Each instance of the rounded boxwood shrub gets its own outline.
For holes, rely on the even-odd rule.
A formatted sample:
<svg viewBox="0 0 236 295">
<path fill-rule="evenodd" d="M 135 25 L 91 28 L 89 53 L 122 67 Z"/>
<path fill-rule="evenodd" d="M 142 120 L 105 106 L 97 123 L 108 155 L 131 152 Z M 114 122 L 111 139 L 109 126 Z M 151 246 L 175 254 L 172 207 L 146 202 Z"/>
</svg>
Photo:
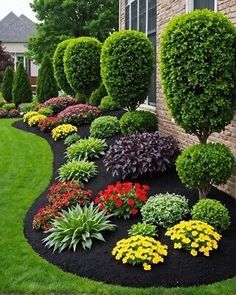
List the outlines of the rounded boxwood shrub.
<svg viewBox="0 0 236 295">
<path fill-rule="evenodd" d="M 167 104 L 176 122 L 188 133 L 195 134 L 199 139 L 201 143 L 205 143 L 210 134 L 214 132 L 220 132 L 233 119 L 233 92 L 235 84 L 235 70 L 236 54 L 235 47 L 236 31 L 234 26 L 227 17 L 220 13 L 212 12 L 208 10 L 197 10 L 184 15 L 178 16 L 171 20 L 162 33 L 160 54 L 161 60 L 161 75 L 162 83 Z"/>
<path fill-rule="evenodd" d="M 101 83 L 99 87 L 95 90 L 92 93 L 89 99 L 89 102 L 91 105 L 98 106 L 100 105 L 102 98 L 106 96 L 107 94 L 106 88 L 105 87 L 103 83 Z"/>
<path fill-rule="evenodd" d="M 39 102 L 43 102 L 49 99 L 58 95 L 58 92 L 57 83 L 54 77 L 54 71 L 52 63 L 50 57 L 47 55 L 45 55 L 42 60 L 42 62 L 39 71 L 37 81 L 37 87 L 36 92 L 37 98 Z"/>
<path fill-rule="evenodd" d="M 71 87 L 68 81 L 67 80 L 64 68 L 64 60 L 63 62 L 65 52 L 67 47 L 74 39 L 67 39 L 58 44 L 58 45 L 54 53 L 53 60 L 54 71 L 57 82 L 61 90 L 62 90 L 67 94 L 73 96 L 75 95 L 75 92 Z"/>
<path fill-rule="evenodd" d="M 153 113 L 146 111 L 141 110 L 137 110 L 135 111 L 131 111 L 126 113 L 121 117 L 120 122 L 121 131 L 123 135 L 129 135 L 138 132 L 142 133 L 143 132 L 152 132 L 157 130 L 157 115 Z"/>
<path fill-rule="evenodd" d="M 120 132 L 120 125 L 119 121 L 116 117 L 112 116 L 103 116 L 94 120 L 91 124 L 90 131 L 90 135 L 93 137 L 103 139 L 108 138 L 117 134 Z"/>
<path fill-rule="evenodd" d="M 2 93 L 3 97 L 6 101 L 10 103 L 12 100 L 12 90 L 14 74 L 14 69 L 10 66 L 8 66 L 5 70 L 4 72 L 2 86 Z"/>
<path fill-rule="evenodd" d="M 71 86 L 76 92 L 84 95 L 88 99 L 93 91 L 99 86 L 101 81 L 100 70 L 100 62 L 101 44 L 96 38 L 88 37 L 81 37 L 76 39 L 67 46 L 64 57 L 64 65 L 65 69 L 66 77 Z"/>
<path fill-rule="evenodd" d="M 230 225 L 230 217 L 228 209 L 223 205 L 220 201 L 212 199 L 202 199 L 204 200 L 199 200 L 193 207 L 191 212 L 192 218 L 193 219 L 202 221 L 207 223 L 211 225 L 218 230 L 222 231 L 228 229 Z"/>
<path fill-rule="evenodd" d="M 141 210 L 142 217 L 144 222 L 147 223 L 159 225 L 167 228 L 176 224 L 180 221 L 184 219 L 189 213 L 188 200 L 183 196 L 175 194 L 165 193 L 167 194 L 161 194 L 154 196 L 150 197 L 146 203 Z"/>
<path fill-rule="evenodd" d="M 139 133 L 124 137 L 119 140 L 115 141 L 115 143 L 110 146 L 104 158 L 104 164 L 108 171 L 111 171 L 113 176 L 119 175 L 123 179 L 128 177 L 134 179 L 145 174 L 151 174 L 166 171 L 174 163 L 178 150 L 175 140 L 170 136 L 165 136 L 158 132 L 152 133 Z"/>
<path fill-rule="evenodd" d="M 202 198 L 206 197 L 209 192 L 212 184 L 216 185 L 225 184 L 232 173 L 235 162 L 234 156 L 228 147 L 223 144 L 215 143 L 210 143 L 206 144 L 199 144 L 191 146 L 185 149 L 177 159 L 176 164 L 177 171 L 180 178 L 182 182 L 186 184 L 190 188 L 197 188 L 199 191 L 199 197 Z"/>
<path fill-rule="evenodd" d="M 115 102 L 119 104 L 122 107 L 126 107 L 130 110 L 135 110 L 139 105 L 145 101 L 149 89 L 151 77 L 154 67 L 154 49 L 149 39 L 144 33 L 132 30 L 125 30 L 113 33 L 110 37 L 107 38 L 102 47 L 101 60 L 101 70 L 103 81 L 108 92 Z"/>
<path fill-rule="evenodd" d="M 120 107 L 117 102 L 114 101 L 111 96 L 106 96 L 104 97 L 103 97 L 99 106 L 99 109 L 104 112 L 118 110 L 120 109 Z"/>
</svg>

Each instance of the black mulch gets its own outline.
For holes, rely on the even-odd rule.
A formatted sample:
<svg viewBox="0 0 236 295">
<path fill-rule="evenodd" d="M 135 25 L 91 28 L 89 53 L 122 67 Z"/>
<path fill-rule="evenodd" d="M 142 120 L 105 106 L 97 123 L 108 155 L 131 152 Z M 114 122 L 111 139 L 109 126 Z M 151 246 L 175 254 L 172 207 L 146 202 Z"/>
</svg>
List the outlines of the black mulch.
<svg viewBox="0 0 236 295">
<path fill-rule="evenodd" d="M 27 213 L 24 224 L 24 233 L 29 243 L 38 254 L 50 262 L 56 265 L 65 271 L 69 272 L 98 281 L 113 284 L 135 287 L 144 287 L 161 286 L 170 287 L 195 285 L 211 283 L 233 277 L 236 273 L 236 206 L 236 202 L 228 195 L 214 188 L 211 190 L 211 197 L 221 200 L 227 207 L 230 211 L 232 219 L 232 224 L 229 230 L 223 233 L 223 237 L 219 244 L 219 249 L 213 252 L 210 257 L 199 256 L 194 258 L 187 252 L 173 249 L 172 242 L 164 236 L 164 230 L 160 234 L 160 240 L 169 247 L 167 256 L 164 263 L 152 267 L 152 271 L 146 272 L 139 266 L 124 265 L 113 258 L 111 252 L 117 241 L 127 236 L 127 231 L 131 225 L 141 220 L 140 216 L 126 220 L 113 220 L 118 225 L 118 229 L 113 233 L 109 233 L 105 234 L 106 243 L 94 241 L 91 251 L 85 251 L 79 247 L 76 252 L 66 251 L 60 254 L 51 252 L 53 251 L 45 248 L 41 241 L 45 235 L 41 232 L 32 231 L 32 223 L 33 217 L 37 210 L 47 203 L 45 198 L 47 190 L 41 194 Z M 172 192 L 188 196 L 190 205 L 192 205 L 197 201 L 197 192 L 186 189 L 179 179 L 174 169 L 170 169 L 168 172 L 151 177 L 144 177 L 138 180 L 151 186 L 150 195 L 163 192 Z M 48 140 L 54 154 L 54 168 L 52 182 L 57 175 L 57 169 L 61 166 L 64 161 L 63 155 L 66 150 L 62 142 L 54 142 L 49 134 L 41 133 L 38 129 L 29 127 L 21 121 L 14 123 L 14 127 L 30 132 L 32 132 Z M 101 159 L 95 161 L 99 168 L 99 175 L 88 183 L 87 187 L 93 190 L 95 197 L 97 192 L 116 180 L 105 170 Z M 84 126 L 79 128 L 79 133 L 83 136 L 88 135 L 89 126 Z M 117 137 L 109 139 L 109 143 L 114 142 Z M 114 116 L 118 113 L 113 112 Z"/>
</svg>

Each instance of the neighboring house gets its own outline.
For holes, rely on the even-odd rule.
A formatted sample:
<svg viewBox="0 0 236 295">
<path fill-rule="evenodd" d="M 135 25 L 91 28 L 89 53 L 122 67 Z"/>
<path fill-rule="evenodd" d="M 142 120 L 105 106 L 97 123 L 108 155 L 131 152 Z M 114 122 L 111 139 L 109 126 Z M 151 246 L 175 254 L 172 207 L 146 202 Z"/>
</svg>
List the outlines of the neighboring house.
<svg viewBox="0 0 236 295">
<path fill-rule="evenodd" d="M 133 29 L 142 31 L 147 34 L 155 48 L 156 52 L 156 57 L 158 57 L 160 42 L 160 35 L 163 29 L 172 17 L 196 9 L 200 9 L 207 8 L 212 10 L 221 12 L 229 17 L 232 22 L 236 25 L 236 0 L 119 0 L 120 5 L 119 9 L 120 15 L 120 30 L 125 29 Z M 157 113 L 159 125 L 159 130 L 166 133 L 174 136 L 179 142 L 182 147 L 198 142 L 195 137 L 185 133 L 183 129 L 175 125 L 166 107 L 161 87 L 158 65 L 158 58 L 156 58 L 156 68 L 155 75 L 153 78 L 152 85 L 146 104 L 142 106 Z M 231 124 L 226 127 L 225 131 L 219 134 L 213 134 L 210 138 L 210 140 L 223 143 L 229 146 L 234 154 L 236 155 L 236 113 L 234 119 Z M 236 198 L 236 171 L 233 176 L 226 185 L 222 189 Z"/>
<path fill-rule="evenodd" d="M 11 54 L 14 60 L 14 64 L 15 68 L 19 62 L 23 62 L 26 69 L 29 75 L 31 82 L 32 86 L 36 85 L 36 78 L 38 74 L 38 66 L 36 65 L 24 55 L 27 50 L 26 46 L 29 38 L 34 34 L 36 30 L 35 25 L 30 19 L 23 15 L 17 16 L 12 12 L 11 12 L 0 21 L 0 39 L 5 47 L 7 52 Z"/>
</svg>

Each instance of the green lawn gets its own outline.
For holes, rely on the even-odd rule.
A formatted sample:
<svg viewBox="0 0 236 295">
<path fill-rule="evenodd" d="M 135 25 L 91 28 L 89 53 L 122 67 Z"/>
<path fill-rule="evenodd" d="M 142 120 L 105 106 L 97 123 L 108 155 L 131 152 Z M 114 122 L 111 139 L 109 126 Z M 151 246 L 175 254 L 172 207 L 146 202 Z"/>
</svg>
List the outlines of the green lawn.
<svg viewBox="0 0 236 295">
<path fill-rule="evenodd" d="M 0 293 L 18 293 L 56 294 L 108 294 L 145 295 L 149 294 L 162 295 L 202 295 L 209 294 L 236 295 L 236 278 L 219 283 L 207 286 L 187 288 L 177 288 L 173 289 L 159 288 L 139 289 L 119 287 L 96 282 L 69 274 L 62 271 L 41 258 L 33 251 L 26 241 L 23 234 L 23 220 L 27 210 L 48 184 L 52 173 L 52 154 L 49 146 L 45 140 L 34 135 L 20 131 L 10 126 L 15 121 L 11 119 L 0 119 L 0 153 L 1 157 L 0 166 L 0 263 Z"/>
</svg>

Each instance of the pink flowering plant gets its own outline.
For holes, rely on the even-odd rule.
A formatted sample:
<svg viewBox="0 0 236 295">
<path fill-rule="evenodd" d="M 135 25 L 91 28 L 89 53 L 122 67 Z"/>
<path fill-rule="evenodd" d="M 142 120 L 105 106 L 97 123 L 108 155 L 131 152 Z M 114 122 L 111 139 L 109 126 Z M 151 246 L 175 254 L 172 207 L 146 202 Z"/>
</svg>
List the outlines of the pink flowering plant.
<svg viewBox="0 0 236 295">
<path fill-rule="evenodd" d="M 57 114 L 65 109 L 70 106 L 76 105 L 77 103 L 76 99 L 75 98 L 67 97 L 53 97 L 55 98 L 51 98 L 44 102 L 44 107 L 50 107 L 53 111 L 54 114 Z"/>
</svg>

